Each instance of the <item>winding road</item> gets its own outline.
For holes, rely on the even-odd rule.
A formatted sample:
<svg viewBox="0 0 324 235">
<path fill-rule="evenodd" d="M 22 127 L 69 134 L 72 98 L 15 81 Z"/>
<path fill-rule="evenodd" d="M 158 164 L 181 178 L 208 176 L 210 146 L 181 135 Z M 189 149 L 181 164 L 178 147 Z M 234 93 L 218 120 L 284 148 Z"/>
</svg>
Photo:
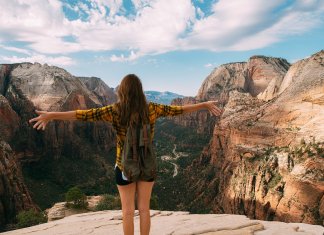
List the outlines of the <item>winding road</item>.
<svg viewBox="0 0 324 235">
<path fill-rule="evenodd" d="M 178 158 L 187 156 L 189 155 L 181 152 L 180 153 L 176 152 L 176 148 L 177 146 L 178 145 L 174 144 L 174 148 L 173 148 L 172 152 L 175 157 L 173 157 L 166 155 L 165 155 L 160 158 L 164 161 L 167 161 L 174 166 L 173 178 L 174 177 L 178 175 L 178 171 L 179 167 L 176 163 L 172 162 L 178 159 Z"/>
</svg>

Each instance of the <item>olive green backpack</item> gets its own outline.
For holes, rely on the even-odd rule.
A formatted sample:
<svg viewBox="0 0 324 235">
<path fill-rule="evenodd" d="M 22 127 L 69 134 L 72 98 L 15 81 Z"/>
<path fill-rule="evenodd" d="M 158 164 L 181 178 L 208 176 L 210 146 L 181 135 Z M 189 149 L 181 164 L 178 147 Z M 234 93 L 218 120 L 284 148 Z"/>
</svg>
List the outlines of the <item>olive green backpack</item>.
<svg viewBox="0 0 324 235">
<path fill-rule="evenodd" d="M 145 124 L 135 127 L 129 126 L 126 133 L 126 137 L 123 148 L 122 153 L 122 157 L 123 173 L 129 180 L 134 182 L 139 180 L 148 181 L 152 179 L 156 180 L 156 156 L 151 139 L 150 124 Z"/>
</svg>

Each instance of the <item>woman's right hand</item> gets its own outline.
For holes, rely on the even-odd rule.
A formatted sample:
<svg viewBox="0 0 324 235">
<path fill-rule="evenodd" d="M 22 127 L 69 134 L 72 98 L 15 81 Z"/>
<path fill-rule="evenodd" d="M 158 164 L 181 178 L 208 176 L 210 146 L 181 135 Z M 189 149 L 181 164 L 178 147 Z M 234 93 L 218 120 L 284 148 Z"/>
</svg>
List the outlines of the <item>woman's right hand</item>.
<svg viewBox="0 0 324 235">
<path fill-rule="evenodd" d="M 212 114 L 216 116 L 220 116 L 223 112 L 224 110 L 220 108 L 217 106 L 218 102 L 219 101 L 208 101 L 204 103 L 206 107 Z"/>
<path fill-rule="evenodd" d="M 51 119 L 49 114 L 50 113 L 46 111 L 42 111 L 36 110 L 36 112 L 39 116 L 29 120 L 29 123 L 36 122 L 33 126 L 33 128 L 37 128 L 37 130 L 41 130 L 39 129 L 45 130 L 45 128 L 47 124 Z"/>
</svg>

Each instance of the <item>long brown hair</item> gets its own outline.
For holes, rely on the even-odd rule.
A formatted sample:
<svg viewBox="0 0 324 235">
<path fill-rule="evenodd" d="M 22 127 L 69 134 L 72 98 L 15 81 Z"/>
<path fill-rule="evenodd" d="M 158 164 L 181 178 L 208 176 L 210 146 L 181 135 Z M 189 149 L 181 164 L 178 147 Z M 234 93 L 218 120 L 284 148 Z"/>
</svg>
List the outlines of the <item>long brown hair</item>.
<svg viewBox="0 0 324 235">
<path fill-rule="evenodd" d="M 127 74 L 122 80 L 117 90 L 117 93 L 119 100 L 116 104 L 118 113 L 120 117 L 121 124 L 125 126 L 137 124 L 141 123 L 144 124 L 148 124 L 149 120 L 148 113 L 148 106 L 145 95 L 143 91 L 141 80 L 134 74 Z"/>
</svg>

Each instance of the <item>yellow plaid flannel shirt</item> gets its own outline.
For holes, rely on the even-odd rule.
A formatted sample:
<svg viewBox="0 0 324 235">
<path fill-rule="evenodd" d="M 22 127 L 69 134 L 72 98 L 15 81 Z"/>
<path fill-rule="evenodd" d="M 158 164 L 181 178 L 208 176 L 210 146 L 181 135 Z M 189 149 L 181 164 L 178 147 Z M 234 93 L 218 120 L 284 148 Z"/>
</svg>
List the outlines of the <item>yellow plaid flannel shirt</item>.
<svg viewBox="0 0 324 235">
<path fill-rule="evenodd" d="M 98 108 L 94 108 L 86 110 L 76 110 L 76 116 L 77 120 L 88 121 L 92 122 L 101 120 L 106 121 L 112 123 L 113 126 L 117 133 L 117 137 L 116 162 L 117 166 L 122 170 L 123 168 L 121 162 L 121 154 L 124 143 L 126 136 L 127 127 L 120 125 L 120 119 L 116 111 L 116 108 L 114 104 Z M 149 108 L 149 118 L 151 130 L 151 135 L 153 140 L 156 119 L 160 117 L 173 116 L 178 115 L 183 113 L 183 109 L 182 106 L 176 106 L 166 105 L 149 102 L 148 106 Z"/>
</svg>

